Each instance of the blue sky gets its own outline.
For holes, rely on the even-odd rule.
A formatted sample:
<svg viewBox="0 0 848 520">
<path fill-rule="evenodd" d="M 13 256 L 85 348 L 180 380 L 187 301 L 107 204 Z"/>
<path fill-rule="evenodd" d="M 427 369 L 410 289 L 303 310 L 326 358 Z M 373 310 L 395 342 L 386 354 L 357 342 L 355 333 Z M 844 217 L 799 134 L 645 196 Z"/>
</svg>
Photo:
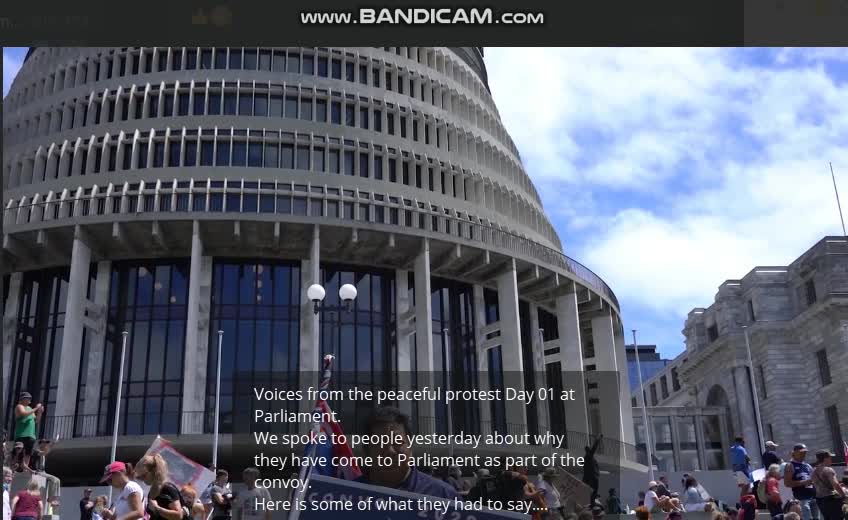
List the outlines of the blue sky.
<svg viewBox="0 0 848 520">
<path fill-rule="evenodd" d="M 690 309 L 711 304 L 719 285 L 726 279 L 740 278 L 757 265 L 786 265 L 826 234 L 841 233 L 827 162 L 832 161 L 845 200 L 848 194 L 848 49 L 548 49 L 486 48 L 490 85 L 502 119 L 519 148 L 524 165 L 540 192 L 546 211 L 561 237 L 565 251 L 606 279 L 621 301 L 625 330 L 639 329 L 639 343 L 656 343 L 664 356 L 672 358 L 684 349 L 681 328 Z M 4 48 L 4 96 L 27 49 Z"/>
</svg>

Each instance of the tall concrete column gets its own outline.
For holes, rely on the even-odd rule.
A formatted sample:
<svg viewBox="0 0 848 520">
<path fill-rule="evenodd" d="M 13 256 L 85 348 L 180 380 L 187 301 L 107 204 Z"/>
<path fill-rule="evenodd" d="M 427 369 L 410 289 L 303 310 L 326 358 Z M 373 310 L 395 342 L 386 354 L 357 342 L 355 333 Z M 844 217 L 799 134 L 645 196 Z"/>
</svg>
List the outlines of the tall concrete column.
<svg viewBox="0 0 848 520">
<path fill-rule="evenodd" d="M 7 301 L 6 299 L 3 320 L 3 351 L 2 362 L 3 388 L 4 396 L 8 396 L 12 390 L 11 385 L 11 362 L 17 328 L 19 304 L 22 286 L 23 272 L 16 272 L 10 274 Z"/>
<path fill-rule="evenodd" d="M 319 316 L 314 313 L 313 306 L 307 295 L 307 289 L 313 284 L 320 283 L 320 227 L 316 224 L 313 228 L 309 257 L 301 261 L 301 303 L 300 346 L 300 359 L 299 368 L 300 372 L 313 373 L 320 371 L 321 367 L 319 335 Z"/>
<path fill-rule="evenodd" d="M 56 401 L 53 413 L 53 417 L 74 416 L 76 411 L 79 371 L 81 354 L 88 283 L 91 258 L 91 250 L 84 240 L 84 231 L 77 225 L 72 247 L 72 252 L 61 350 L 59 351 L 61 368 L 58 378 Z"/>
<path fill-rule="evenodd" d="M 635 444 L 634 424 L 631 409 L 631 397 L 629 375 L 626 357 L 626 348 L 624 330 L 619 319 L 616 317 L 614 329 L 615 356 L 619 385 L 619 401 L 622 435 L 622 441 L 629 444 Z"/>
<path fill-rule="evenodd" d="M 477 356 L 478 386 L 481 391 L 486 391 L 490 390 L 489 383 L 488 349 L 483 348 L 483 344 L 486 338 L 482 331 L 486 324 L 486 314 L 484 292 L 484 288 L 476 283 L 473 287 L 474 320 L 475 328 L 475 341 Z M 487 402 L 480 402 L 481 434 L 486 435 L 492 432 L 491 404 Z"/>
<path fill-rule="evenodd" d="M 98 413 L 101 395 L 101 387 L 99 383 L 103 377 L 103 366 L 111 280 L 111 261 L 100 261 L 97 265 L 97 273 L 93 296 L 95 305 L 102 314 L 97 317 L 93 328 L 89 330 L 88 353 L 85 394 L 83 413 L 86 417 L 82 426 L 82 433 L 87 436 L 95 434 L 96 424 L 94 418 Z"/>
<path fill-rule="evenodd" d="M 531 334 L 531 341 L 533 356 L 535 383 L 536 389 L 548 387 L 546 380 L 545 360 L 544 351 L 544 343 L 539 325 L 538 312 L 538 306 L 534 304 L 530 304 Z M 550 406 L 552 401 L 549 399 L 544 401 L 534 400 L 536 404 L 539 427 L 540 432 L 548 431 L 550 423 Z"/>
<path fill-rule="evenodd" d="M 429 241 L 424 238 L 421 249 L 414 262 L 415 314 L 416 360 L 418 387 L 422 388 L 426 386 L 433 388 L 435 383 L 432 320 L 432 305 L 430 271 L 430 260 Z M 419 428 L 427 432 L 435 430 L 435 403 L 431 401 L 423 401 L 418 403 L 419 417 Z"/>
<path fill-rule="evenodd" d="M 412 357 L 413 353 L 412 344 L 411 304 L 409 296 L 408 279 L 408 271 L 403 269 L 396 269 L 395 274 L 396 329 L 395 331 L 397 346 L 398 387 L 403 390 L 412 390 Z M 409 416 L 412 412 L 412 404 L 408 399 L 399 402 L 399 408 Z"/>
<path fill-rule="evenodd" d="M 598 392 L 601 399 L 600 406 L 601 432 L 605 437 L 623 440 L 621 421 L 620 390 L 619 390 L 616 359 L 613 317 L 609 309 L 605 309 L 591 319 L 592 333 L 595 352 L 596 368 L 600 372 L 598 380 Z"/>
<path fill-rule="evenodd" d="M 314 225 L 312 235 L 308 258 L 301 260 L 301 278 L 300 293 L 301 304 L 299 350 L 299 370 L 301 377 L 300 386 L 304 388 L 312 386 L 317 388 L 321 377 L 320 371 L 322 367 L 320 343 L 320 316 L 314 312 L 314 303 L 308 299 L 307 291 L 310 286 L 320 282 L 320 226 Z M 299 412 L 311 412 L 314 407 L 314 401 L 304 398 L 299 404 Z M 299 433 L 306 433 L 309 429 L 310 425 L 302 421 L 299 425 Z"/>
<path fill-rule="evenodd" d="M 583 368 L 583 355 L 579 324 L 577 296 L 576 291 L 556 298 L 556 311 L 558 323 L 560 351 L 559 355 L 563 376 L 563 389 L 574 389 L 575 400 L 565 402 L 566 426 L 568 430 L 588 434 L 590 430 L 589 425 L 586 395 L 586 386 Z"/>
<path fill-rule="evenodd" d="M 521 325 L 519 317 L 518 292 L 515 260 L 511 259 L 506 270 L 496 278 L 497 283 L 502 355 L 504 375 L 506 384 L 520 390 L 525 390 L 524 383 L 523 363 L 521 345 Z M 525 404 L 516 400 L 506 400 L 505 405 L 509 433 L 524 433 L 528 431 Z"/>
<path fill-rule="evenodd" d="M 203 341 L 200 335 L 201 294 L 203 257 L 203 242 L 201 234 L 199 221 L 194 221 L 191 243 L 191 254 L 189 270 L 189 280 L 184 358 L 182 407 L 183 415 L 181 423 L 181 433 L 201 433 L 203 425 L 203 413 L 205 409 L 205 396 L 206 392 L 204 375 L 207 369 L 207 356 L 203 354 L 208 352 L 208 347 Z M 204 340 L 208 343 L 208 337 Z"/>
</svg>

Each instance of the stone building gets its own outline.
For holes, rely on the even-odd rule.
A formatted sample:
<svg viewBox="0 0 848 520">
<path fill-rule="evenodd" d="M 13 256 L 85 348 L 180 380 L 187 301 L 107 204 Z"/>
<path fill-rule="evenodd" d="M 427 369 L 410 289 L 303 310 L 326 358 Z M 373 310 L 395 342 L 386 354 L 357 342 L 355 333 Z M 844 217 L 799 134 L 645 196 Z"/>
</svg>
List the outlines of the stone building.
<svg viewBox="0 0 848 520">
<path fill-rule="evenodd" d="M 713 455 L 702 459 L 708 466 L 699 469 L 717 469 L 728 464 L 726 454 L 728 443 L 738 434 L 745 438 L 756 466 L 760 464 L 754 397 L 758 397 L 763 438 L 778 443 L 784 459 L 795 442 L 804 442 L 812 449 L 829 448 L 841 456 L 843 439 L 848 432 L 848 401 L 844 398 L 848 384 L 848 239 L 841 237 L 825 237 L 787 267 L 756 267 L 741 279 L 725 281 L 719 288 L 713 304 L 706 308 L 696 308 L 689 313 L 684 326 L 686 349 L 663 370 L 643 384 L 650 417 L 668 416 L 673 408 L 678 415 L 694 416 L 707 414 L 713 418 L 701 424 L 710 424 L 699 435 L 700 449 L 712 451 Z M 652 430 L 653 442 L 667 448 L 679 443 L 687 434 L 658 418 Z M 636 398 L 638 391 L 633 396 L 637 444 L 644 447 L 644 429 Z M 751 374 L 745 335 L 747 329 L 753 369 Z M 723 410 L 725 417 L 716 416 L 716 410 Z"/>
</svg>

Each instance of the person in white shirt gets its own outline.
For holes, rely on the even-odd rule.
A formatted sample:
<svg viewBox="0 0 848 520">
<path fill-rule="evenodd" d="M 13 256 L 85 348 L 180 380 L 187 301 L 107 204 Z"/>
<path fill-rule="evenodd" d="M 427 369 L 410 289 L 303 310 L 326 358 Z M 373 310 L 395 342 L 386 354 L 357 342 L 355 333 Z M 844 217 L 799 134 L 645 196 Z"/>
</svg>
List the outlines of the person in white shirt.
<svg viewBox="0 0 848 520">
<path fill-rule="evenodd" d="M 105 520 L 138 520 L 144 517 L 143 490 L 137 482 L 130 480 L 126 464 L 122 462 L 113 462 L 106 467 L 101 483 L 109 483 L 119 494 L 112 509 L 104 509 L 101 514 Z"/>
<path fill-rule="evenodd" d="M 657 494 L 657 490 L 658 484 L 654 481 L 650 481 L 648 485 L 648 490 L 645 495 L 644 506 L 649 512 L 654 512 L 659 511 L 659 499 Z"/>
<path fill-rule="evenodd" d="M 270 510 L 257 503 L 257 501 L 271 501 L 271 496 L 267 489 L 256 487 L 256 481 L 260 476 L 260 471 L 256 468 L 248 468 L 243 471 L 243 481 L 247 487 L 247 491 L 240 493 L 235 499 L 234 508 L 234 520 L 271 520 L 272 515 Z"/>
<path fill-rule="evenodd" d="M 536 485 L 537 489 L 541 492 L 548 510 L 542 516 L 543 520 L 561 520 L 562 516 L 561 510 L 562 508 L 560 492 L 554 484 L 554 480 L 558 477 L 558 473 L 557 469 L 553 467 L 548 467 L 539 476 L 538 481 Z"/>
<path fill-rule="evenodd" d="M 10 503 L 10 497 L 9 492 L 12 480 L 13 480 L 13 472 L 9 467 L 3 466 L 3 520 L 11 520 L 12 514 Z"/>
</svg>

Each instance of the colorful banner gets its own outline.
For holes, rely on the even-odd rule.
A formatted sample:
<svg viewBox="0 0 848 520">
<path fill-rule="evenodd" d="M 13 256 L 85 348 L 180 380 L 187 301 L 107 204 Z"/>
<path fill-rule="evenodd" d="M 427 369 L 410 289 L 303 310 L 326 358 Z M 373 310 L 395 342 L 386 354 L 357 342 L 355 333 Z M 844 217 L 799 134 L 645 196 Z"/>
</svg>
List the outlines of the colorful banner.
<svg viewBox="0 0 848 520">
<path fill-rule="evenodd" d="M 454 501 L 440 498 L 427 497 L 418 494 L 312 474 L 310 488 L 304 497 L 308 508 L 300 513 L 301 520 L 338 520 L 342 517 L 346 520 L 506 520 L 530 520 L 528 515 L 518 513 L 487 510 L 477 511 L 458 511 L 453 507 Z M 411 501 L 414 505 L 425 498 L 429 503 L 440 502 L 446 506 L 425 511 L 417 508 L 406 510 L 379 510 L 390 502 L 397 504 Z M 329 508 L 336 501 L 350 502 L 352 510 L 342 511 L 338 509 L 325 511 L 315 510 L 309 506 L 320 503 Z M 368 509 L 358 511 L 360 502 L 364 508 L 369 501 Z"/>
<path fill-rule="evenodd" d="M 145 455 L 150 455 L 159 454 L 164 458 L 168 466 L 169 475 L 167 479 L 179 488 L 190 483 L 200 493 L 208 487 L 214 480 L 215 476 L 213 472 L 178 452 L 170 443 L 161 437 L 157 437 L 147 451 Z"/>
</svg>

